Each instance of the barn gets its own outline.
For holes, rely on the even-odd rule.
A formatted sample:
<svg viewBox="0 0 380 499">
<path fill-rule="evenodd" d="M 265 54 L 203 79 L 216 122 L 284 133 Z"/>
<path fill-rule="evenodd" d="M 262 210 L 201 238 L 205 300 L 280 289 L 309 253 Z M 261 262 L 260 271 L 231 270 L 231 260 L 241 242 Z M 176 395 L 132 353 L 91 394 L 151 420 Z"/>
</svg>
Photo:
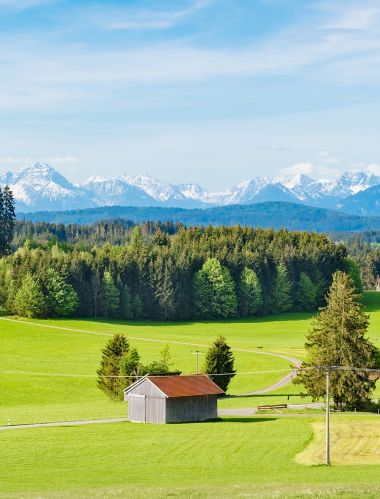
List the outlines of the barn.
<svg viewBox="0 0 380 499">
<path fill-rule="evenodd" d="M 202 421 L 217 418 L 217 395 L 224 395 L 224 391 L 205 375 L 186 375 L 148 376 L 142 378 L 124 390 L 124 400 L 128 400 L 128 416 L 130 421 L 136 422 L 159 423 L 180 423 Z"/>
</svg>

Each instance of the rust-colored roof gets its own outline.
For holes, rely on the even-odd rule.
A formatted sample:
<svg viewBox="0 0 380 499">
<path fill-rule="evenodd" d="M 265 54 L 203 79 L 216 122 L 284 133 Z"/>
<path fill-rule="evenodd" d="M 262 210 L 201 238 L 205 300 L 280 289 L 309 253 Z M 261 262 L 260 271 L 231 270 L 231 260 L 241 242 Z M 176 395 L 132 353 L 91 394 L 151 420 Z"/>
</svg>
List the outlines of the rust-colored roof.
<svg viewBox="0 0 380 499">
<path fill-rule="evenodd" d="M 170 376 L 148 376 L 149 381 L 153 383 L 158 388 L 169 398 L 209 395 L 221 395 L 225 393 L 223 390 L 205 375 L 188 375 L 184 376 L 176 375 Z"/>
</svg>

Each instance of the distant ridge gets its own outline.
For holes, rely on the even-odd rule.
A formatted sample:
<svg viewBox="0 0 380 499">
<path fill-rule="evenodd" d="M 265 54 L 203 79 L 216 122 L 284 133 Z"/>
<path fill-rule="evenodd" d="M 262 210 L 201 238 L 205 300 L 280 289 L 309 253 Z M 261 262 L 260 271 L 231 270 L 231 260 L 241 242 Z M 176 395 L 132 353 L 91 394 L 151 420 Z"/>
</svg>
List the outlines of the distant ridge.
<svg viewBox="0 0 380 499">
<path fill-rule="evenodd" d="M 380 230 L 380 217 L 363 217 L 344 213 L 332 210 L 312 207 L 296 203 L 282 202 L 266 202 L 248 205 L 233 205 L 203 209 L 191 209 L 154 207 L 137 207 L 111 206 L 78 210 L 26 213 L 20 213 L 17 218 L 37 222 L 90 224 L 100 220 L 119 219 L 127 219 L 135 222 L 152 221 L 167 221 L 180 222 L 186 225 L 245 225 L 266 228 L 313 231 L 319 232 L 346 231 Z"/>
<path fill-rule="evenodd" d="M 0 187 L 9 184 L 15 196 L 17 212 L 55 211 L 73 209 L 83 209 L 108 206 L 162 207 L 173 208 L 208 208 L 217 206 L 242 205 L 282 201 L 347 212 L 358 215 L 377 215 L 380 193 L 380 177 L 368 172 L 347 172 L 337 179 L 323 179 L 315 180 L 305 175 L 300 174 L 271 177 L 256 177 L 242 182 L 222 191 L 212 191 L 194 183 L 171 184 L 146 174 L 134 176 L 124 174 L 109 178 L 93 176 L 81 184 L 74 184 L 47 163 L 37 162 L 27 166 L 16 173 L 6 172 L 0 174 Z"/>
</svg>

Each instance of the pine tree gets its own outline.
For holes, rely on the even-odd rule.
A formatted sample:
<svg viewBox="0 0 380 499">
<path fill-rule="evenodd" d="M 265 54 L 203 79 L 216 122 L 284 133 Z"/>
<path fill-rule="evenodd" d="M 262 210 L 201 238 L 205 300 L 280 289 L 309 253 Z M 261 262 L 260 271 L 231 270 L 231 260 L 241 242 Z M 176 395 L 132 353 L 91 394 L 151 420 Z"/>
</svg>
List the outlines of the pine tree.
<svg viewBox="0 0 380 499">
<path fill-rule="evenodd" d="M 3 249 L 3 253 L 8 254 L 11 249 L 11 245 L 14 233 L 15 221 L 15 204 L 13 194 L 9 186 L 5 186 L 3 193 L 3 203 L 4 205 L 3 210 L 4 224 Z"/>
<path fill-rule="evenodd" d="M 120 378 L 117 376 L 122 376 L 121 371 L 121 362 L 124 357 L 129 351 L 129 343 L 126 337 L 121 334 L 115 334 L 108 342 L 102 352 L 102 357 L 99 370 L 97 371 L 98 379 L 97 383 L 99 388 L 111 399 L 123 399 L 123 390 L 126 386 L 126 382 L 124 378 Z"/>
<path fill-rule="evenodd" d="M 47 272 L 45 283 L 47 298 L 47 311 L 50 316 L 64 317 L 72 315 L 78 306 L 78 297 L 73 287 L 64 280 L 57 271 L 51 268 Z"/>
<path fill-rule="evenodd" d="M 116 317 L 119 311 L 120 301 L 120 292 L 115 283 L 110 272 L 105 272 L 101 284 L 101 309 L 103 317 Z"/>
<path fill-rule="evenodd" d="M 234 357 L 231 348 L 227 345 L 225 337 L 221 336 L 218 336 L 214 343 L 209 348 L 205 356 L 205 361 L 203 369 L 204 373 L 208 374 L 210 379 L 216 383 L 222 390 L 227 391 L 228 386 L 235 372 L 234 367 Z M 229 374 L 223 375 L 213 376 L 213 374 L 222 374 L 227 373 Z"/>
<path fill-rule="evenodd" d="M 317 292 L 316 287 L 309 276 L 305 272 L 301 272 L 299 279 L 296 286 L 295 301 L 295 305 L 297 310 L 302 311 L 310 311 L 315 309 L 316 305 Z"/>
<path fill-rule="evenodd" d="M 367 331 L 368 323 L 368 316 L 362 312 L 362 305 L 358 302 L 353 283 L 350 277 L 345 273 L 338 271 L 333 276 L 333 281 L 327 297 L 327 305 L 318 315 L 308 336 L 305 346 L 309 355 L 309 360 L 301 365 L 306 369 L 298 374 L 294 382 L 305 386 L 307 393 L 315 400 L 325 395 L 325 368 L 331 366 L 338 366 L 348 369 L 336 369 L 331 372 L 331 393 L 336 407 L 351 409 L 363 407 L 370 399 L 375 383 L 370 373 L 362 371 L 351 371 L 350 368 L 372 368 L 376 367 L 378 356 L 378 351 L 365 336 Z"/>
<path fill-rule="evenodd" d="M 239 311 L 241 316 L 254 315 L 261 307 L 263 302 L 261 285 L 259 280 L 256 274 L 252 269 L 245 267 L 240 275 L 238 291 L 239 291 Z"/>
<path fill-rule="evenodd" d="M 127 284 L 125 284 L 121 286 L 120 295 L 120 309 L 121 317 L 124 319 L 133 319 L 133 311 L 132 296 L 129 288 Z"/>
<path fill-rule="evenodd" d="M 271 308 L 273 313 L 280 313 L 288 311 L 292 308 L 291 290 L 292 286 L 288 276 L 288 272 L 284 263 L 280 263 L 277 267 L 277 273 L 275 279 L 272 300 Z"/>
<path fill-rule="evenodd" d="M 135 294 L 132 299 L 132 307 L 133 319 L 134 319 L 138 320 L 142 318 L 143 306 L 142 301 L 139 295 L 137 294 Z"/>
<path fill-rule="evenodd" d="M 194 296 L 195 312 L 198 317 L 208 319 L 226 318 L 235 316 L 237 311 L 237 302 L 234 282 L 228 269 L 222 266 L 217 259 L 212 258 L 207 260 L 204 264 L 201 270 L 196 273 L 194 280 Z"/>
<path fill-rule="evenodd" d="M 5 253 L 5 245 L 6 233 L 5 212 L 5 195 L 1 187 L 0 188 L 0 256 L 4 255 Z"/>
<path fill-rule="evenodd" d="M 363 288 L 359 268 L 357 264 L 352 258 L 348 257 L 346 257 L 344 261 L 343 269 L 345 273 L 347 273 L 350 277 L 354 285 L 356 293 L 360 294 L 363 292 Z"/>
<path fill-rule="evenodd" d="M 36 278 L 29 274 L 27 274 L 23 280 L 20 289 L 17 291 L 14 302 L 14 308 L 17 314 L 30 318 L 40 317 L 43 316 L 46 310 L 45 301 L 41 286 Z"/>
</svg>

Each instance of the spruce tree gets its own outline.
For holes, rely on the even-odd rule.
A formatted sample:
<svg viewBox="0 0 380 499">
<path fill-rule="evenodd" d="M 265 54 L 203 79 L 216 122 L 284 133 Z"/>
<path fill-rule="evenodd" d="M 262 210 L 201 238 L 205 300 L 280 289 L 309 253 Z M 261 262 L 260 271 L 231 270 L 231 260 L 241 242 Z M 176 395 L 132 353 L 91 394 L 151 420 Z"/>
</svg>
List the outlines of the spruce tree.
<svg viewBox="0 0 380 499">
<path fill-rule="evenodd" d="M 240 276 L 238 289 L 239 293 L 239 311 L 241 316 L 254 315 L 261 307 L 263 302 L 261 285 L 256 273 L 252 269 L 245 267 Z"/>
<path fill-rule="evenodd" d="M 122 376 L 121 369 L 121 362 L 123 358 L 129 351 L 129 343 L 126 337 L 121 334 L 115 334 L 108 342 L 102 352 L 102 357 L 99 370 L 97 371 L 98 379 L 97 383 L 99 388 L 111 399 L 123 399 L 123 390 L 126 386 L 126 382 L 124 378 L 120 378 L 117 376 Z"/>
<path fill-rule="evenodd" d="M 65 281 L 57 271 L 53 269 L 48 269 L 45 281 L 45 285 L 47 297 L 47 311 L 50 316 L 64 317 L 72 315 L 78 306 L 78 297 L 73 287 Z"/>
<path fill-rule="evenodd" d="M 30 274 L 27 274 L 24 278 L 21 286 L 16 294 L 13 307 L 17 314 L 25 317 L 32 318 L 43 316 L 46 310 L 45 298 L 43 294 L 41 286 L 37 279 Z"/>
<path fill-rule="evenodd" d="M 231 348 L 227 345 L 225 337 L 221 336 L 218 336 L 215 341 L 208 350 L 205 356 L 205 361 L 203 369 L 204 373 L 209 375 L 209 378 L 219 386 L 222 390 L 227 391 L 228 386 L 235 372 L 234 365 L 234 357 Z M 227 373 L 229 374 L 213 376 L 213 374 L 222 374 Z"/>
<path fill-rule="evenodd" d="M 105 272 L 101 284 L 101 309 L 103 317 L 115 317 L 118 315 L 120 303 L 120 292 L 115 283 L 110 272 Z"/>
<path fill-rule="evenodd" d="M 8 254 L 11 250 L 11 245 L 14 233 L 15 221 L 15 204 L 13 194 L 9 186 L 5 186 L 3 193 L 3 201 L 4 205 L 3 209 L 4 225 L 4 230 L 3 253 Z"/>
<path fill-rule="evenodd" d="M 292 307 L 291 291 L 292 287 L 285 264 L 281 262 L 277 267 L 277 271 L 274 283 L 274 287 L 273 291 L 271 308 L 273 313 L 280 313 L 284 312 L 289 311 Z"/>
<path fill-rule="evenodd" d="M 217 259 L 211 258 L 206 261 L 201 270 L 196 273 L 194 280 L 194 298 L 195 312 L 198 317 L 206 319 L 213 319 L 235 317 L 237 310 L 237 302 L 234 282 L 228 269 L 222 266 Z"/>
<path fill-rule="evenodd" d="M 309 276 L 305 272 L 301 272 L 299 279 L 296 285 L 295 302 L 296 309 L 300 311 L 309 311 L 314 310 L 316 306 L 317 292 L 316 287 Z"/>
<path fill-rule="evenodd" d="M 303 369 L 297 376 L 293 382 L 305 385 L 307 393 L 315 400 L 325 396 L 325 370 L 331 366 L 341 367 L 344 369 L 333 369 L 331 373 L 331 393 L 336 407 L 349 409 L 362 408 L 367 404 L 375 387 L 375 381 L 370 373 L 363 371 L 351 371 L 350 368 L 375 368 L 378 361 L 378 351 L 366 337 L 368 322 L 368 316 L 362 312 L 362 305 L 358 302 L 353 282 L 347 274 L 339 271 L 333 275 L 333 281 L 327 297 L 327 306 L 320 311 L 307 338 L 305 346 L 309 356 L 308 361 L 302 364 Z"/>
</svg>

